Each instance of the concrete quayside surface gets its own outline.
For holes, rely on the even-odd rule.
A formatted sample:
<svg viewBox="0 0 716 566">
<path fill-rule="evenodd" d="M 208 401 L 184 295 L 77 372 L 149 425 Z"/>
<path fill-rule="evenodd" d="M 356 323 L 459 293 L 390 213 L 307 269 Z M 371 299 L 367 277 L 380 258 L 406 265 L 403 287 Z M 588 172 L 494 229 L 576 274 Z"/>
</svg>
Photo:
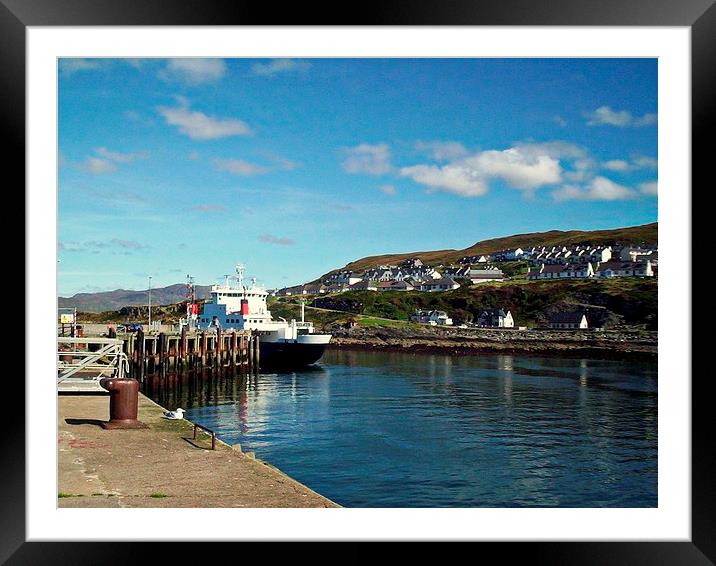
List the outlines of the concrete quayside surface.
<svg viewBox="0 0 716 566">
<path fill-rule="evenodd" d="M 170 420 L 163 418 L 164 409 L 140 393 L 138 417 L 149 428 L 129 430 L 104 430 L 99 423 L 109 420 L 109 397 L 105 395 L 58 395 L 58 507 L 183 507 L 194 508 L 239 507 L 249 508 L 268 507 L 296 508 L 303 507 L 340 507 L 271 466 L 217 440 L 215 450 L 211 450 L 211 436 L 197 430 L 197 440 L 193 440 L 193 424 L 185 420 Z"/>
</svg>

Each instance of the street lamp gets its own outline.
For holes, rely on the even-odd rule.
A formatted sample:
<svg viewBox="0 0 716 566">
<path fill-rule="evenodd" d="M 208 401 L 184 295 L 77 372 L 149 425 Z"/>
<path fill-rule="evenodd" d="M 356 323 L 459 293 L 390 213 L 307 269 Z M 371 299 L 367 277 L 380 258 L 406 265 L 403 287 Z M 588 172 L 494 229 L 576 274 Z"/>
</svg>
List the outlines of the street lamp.
<svg viewBox="0 0 716 566">
<path fill-rule="evenodd" d="M 148 317 L 148 330 L 151 331 L 151 284 L 152 276 L 149 276 L 149 280 L 148 299 L 148 312 L 149 310 Z"/>
</svg>

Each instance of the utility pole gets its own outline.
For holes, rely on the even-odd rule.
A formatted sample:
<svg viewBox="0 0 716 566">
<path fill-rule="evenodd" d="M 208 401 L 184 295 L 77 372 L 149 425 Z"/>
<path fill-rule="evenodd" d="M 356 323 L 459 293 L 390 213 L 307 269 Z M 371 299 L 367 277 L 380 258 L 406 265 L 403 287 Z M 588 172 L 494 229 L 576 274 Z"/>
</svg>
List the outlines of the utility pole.
<svg viewBox="0 0 716 566">
<path fill-rule="evenodd" d="M 151 284 L 152 276 L 149 276 L 149 280 L 148 299 L 148 312 L 149 310 L 148 317 L 148 332 L 151 331 Z"/>
</svg>

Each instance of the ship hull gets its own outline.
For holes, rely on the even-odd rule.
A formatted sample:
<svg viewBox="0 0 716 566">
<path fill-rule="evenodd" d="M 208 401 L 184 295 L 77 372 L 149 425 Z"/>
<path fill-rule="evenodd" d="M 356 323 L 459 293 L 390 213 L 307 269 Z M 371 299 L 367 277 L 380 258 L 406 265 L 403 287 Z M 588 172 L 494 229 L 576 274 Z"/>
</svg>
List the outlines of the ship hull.
<svg viewBox="0 0 716 566">
<path fill-rule="evenodd" d="M 327 344 L 323 343 L 315 343 L 277 342 L 259 341 L 260 356 L 259 363 L 260 367 L 281 367 L 283 368 L 307 366 L 316 363 L 322 356 L 325 350 Z"/>
</svg>

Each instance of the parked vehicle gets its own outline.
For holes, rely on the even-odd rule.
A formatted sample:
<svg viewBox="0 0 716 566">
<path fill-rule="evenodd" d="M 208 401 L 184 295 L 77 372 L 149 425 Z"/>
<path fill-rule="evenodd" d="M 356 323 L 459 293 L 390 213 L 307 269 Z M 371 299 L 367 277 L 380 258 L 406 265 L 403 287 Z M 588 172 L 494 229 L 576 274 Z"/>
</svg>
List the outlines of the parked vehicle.
<svg viewBox="0 0 716 566">
<path fill-rule="evenodd" d="M 126 331 L 129 332 L 136 332 L 144 329 L 143 328 L 142 325 L 138 323 L 130 323 L 126 325 Z"/>
</svg>

